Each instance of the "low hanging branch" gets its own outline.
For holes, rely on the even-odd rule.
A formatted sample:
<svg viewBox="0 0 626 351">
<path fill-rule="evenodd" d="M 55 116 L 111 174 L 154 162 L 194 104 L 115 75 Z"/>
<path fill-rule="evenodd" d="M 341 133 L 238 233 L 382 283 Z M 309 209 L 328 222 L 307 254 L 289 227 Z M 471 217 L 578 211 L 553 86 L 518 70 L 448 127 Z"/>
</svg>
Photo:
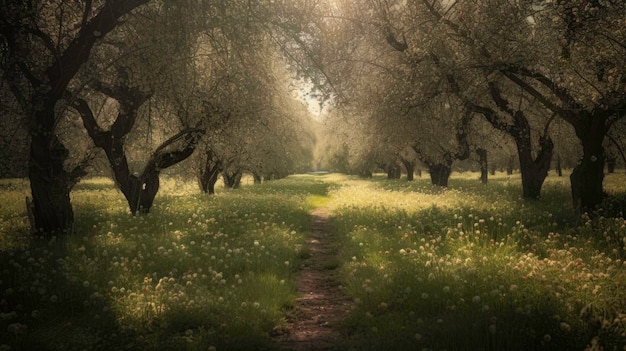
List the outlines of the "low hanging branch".
<svg viewBox="0 0 626 351">
<path fill-rule="evenodd" d="M 190 156 L 195 149 L 200 136 L 204 134 L 204 130 L 198 127 L 188 128 L 171 137 L 158 147 L 153 153 L 147 163 L 141 175 L 141 179 L 153 172 L 158 172 L 163 169 L 170 167 L 184 160 Z M 165 150 L 180 142 L 185 143 L 182 147 L 167 151 Z"/>
<path fill-rule="evenodd" d="M 205 132 L 201 129 L 196 127 L 186 129 L 173 136 L 160 145 L 153 153 L 147 163 L 143 171 L 140 176 L 132 175 L 128 177 L 128 187 L 122 190 L 125 194 L 133 215 L 138 212 L 142 214 L 148 213 L 151 207 L 159 188 L 159 181 L 160 171 L 186 159 L 194 152 L 200 136 Z"/>
<path fill-rule="evenodd" d="M 387 28 L 387 31 L 386 40 L 390 46 L 391 45 L 396 51 L 403 52 L 408 49 L 408 45 L 406 41 L 406 39 L 403 35 L 403 41 L 401 42 L 397 40 L 391 29 L 392 28 Z"/>
</svg>

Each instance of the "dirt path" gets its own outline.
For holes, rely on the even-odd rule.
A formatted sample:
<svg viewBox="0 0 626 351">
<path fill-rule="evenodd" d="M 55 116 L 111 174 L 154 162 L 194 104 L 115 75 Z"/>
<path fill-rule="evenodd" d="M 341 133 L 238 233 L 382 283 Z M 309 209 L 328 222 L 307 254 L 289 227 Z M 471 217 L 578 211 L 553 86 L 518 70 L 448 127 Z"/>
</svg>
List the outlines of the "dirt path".
<svg viewBox="0 0 626 351">
<path fill-rule="evenodd" d="M 307 239 L 307 243 L 310 255 L 304 262 L 304 266 L 297 280 L 297 284 L 299 296 L 296 301 L 296 306 L 290 321 L 290 327 L 285 334 L 278 336 L 276 340 L 279 347 L 284 350 L 302 351 L 307 350 L 333 350 L 342 337 L 335 326 L 349 313 L 351 302 L 339 288 L 336 269 L 338 265 L 336 254 L 336 242 L 332 237 L 334 233 L 329 219 L 330 213 L 324 208 L 318 208 L 312 212 L 311 233 Z"/>
</svg>

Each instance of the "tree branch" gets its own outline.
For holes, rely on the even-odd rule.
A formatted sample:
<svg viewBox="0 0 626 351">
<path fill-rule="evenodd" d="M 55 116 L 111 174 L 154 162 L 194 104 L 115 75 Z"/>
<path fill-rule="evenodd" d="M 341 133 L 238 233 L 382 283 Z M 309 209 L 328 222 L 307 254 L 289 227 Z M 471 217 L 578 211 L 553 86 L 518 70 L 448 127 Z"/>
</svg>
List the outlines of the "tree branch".
<svg viewBox="0 0 626 351">
<path fill-rule="evenodd" d="M 153 153 L 144 170 L 142 173 L 142 177 L 147 175 L 151 172 L 158 170 L 167 168 L 177 163 L 182 161 L 191 155 L 195 149 L 200 135 L 205 133 L 204 129 L 196 127 L 186 129 L 171 137 L 160 145 Z M 183 141 L 185 143 L 184 148 L 167 152 L 163 150 L 179 141 Z"/>
<path fill-rule="evenodd" d="M 72 102 L 71 106 L 78 112 L 81 117 L 84 126 L 95 145 L 102 148 L 106 148 L 105 147 L 107 136 L 111 132 L 104 132 L 99 125 L 96 120 L 91 109 L 88 104 L 85 100 L 79 97 L 75 97 Z"/>
<path fill-rule="evenodd" d="M 556 113 L 569 123 L 574 126 L 578 126 L 581 122 L 577 115 L 568 110 L 564 109 L 550 101 L 549 99 L 536 89 L 522 79 L 516 76 L 514 73 L 506 71 L 502 71 L 503 75 L 539 101 L 547 108 L 553 112 Z"/>
<path fill-rule="evenodd" d="M 136 118 L 136 110 L 153 95 L 153 92 L 144 92 L 136 87 L 130 87 L 123 84 L 114 85 L 106 84 L 99 80 L 96 80 L 91 83 L 92 88 L 118 101 L 120 105 L 120 109 L 116 118 L 111 127 L 111 131 L 116 137 L 120 138 L 129 133 L 134 125 Z M 120 75 L 124 75 L 121 71 Z"/>
<path fill-rule="evenodd" d="M 467 108 L 474 112 L 482 115 L 493 127 L 506 133 L 510 135 L 514 132 L 512 126 L 502 121 L 501 117 L 497 112 L 490 108 L 476 104 L 468 100 L 464 101 L 466 108 Z"/>
<path fill-rule="evenodd" d="M 501 110 L 507 113 L 512 116 L 517 112 L 510 108 L 510 104 L 508 100 L 503 97 L 499 89 L 493 81 L 488 83 L 490 95 L 492 99 Z M 521 100 L 520 103 L 521 105 Z"/>
<path fill-rule="evenodd" d="M 85 6 L 81 22 L 81 28 L 85 27 L 87 23 L 89 15 L 90 15 L 92 8 L 92 0 L 86 0 L 85 2 Z"/>
<path fill-rule="evenodd" d="M 38 28 L 28 28 L 25 30 L 29 33 L 30 33 L 36 37 L 40 38 L 43 44 L 50 52 L 54 57 L 58 57 L 58 53 L 59 54 L 55 45 L 51 38 L 45 33 Z"/>
<path fill-rule="evenodd" d="M 77 35 L 70 43 L 59 58 L 50 66 L 46 70 L 46 75 L 49 79 L 52 90 L 50 96 L 54 99 L 60 99 L 65 93 L 65 89 L 78 71 L 82 64 L 86 62 L 90 55 L 91 50 L 98 39 L 104 36 L 116 27 L 119 19 L 139 6 L 148 2 L 150 0 L 108 0 L 104 4 L 98 14 L 89 20 L 80 30 Z"/>
<path fill-rule="evenodd" d="M 387 27 L 386 30 L 387 32 L 386 37 L 386 41 L 396 50 L 400 52 L 403 52 L 408 49 L 408 45 L 406 41 L 406 39 L 403 35 L 403 41 L 401 42 L 397 40 L 390 27 Z"/>
<path fill-rule="evenodd" d="M 566 109 L 572 109 L 577 110 L 582 108 L 570 94 L 563 88 L 549 78 L 542 74 L 537 72 L 534 72 L 526 68 L 515 65 L 507 65 L 500 71 L 505 71 L 514 74 L 518 74 L 535 80 L 543 85 L 549 89 L 564 105 Z"/>
</svg>

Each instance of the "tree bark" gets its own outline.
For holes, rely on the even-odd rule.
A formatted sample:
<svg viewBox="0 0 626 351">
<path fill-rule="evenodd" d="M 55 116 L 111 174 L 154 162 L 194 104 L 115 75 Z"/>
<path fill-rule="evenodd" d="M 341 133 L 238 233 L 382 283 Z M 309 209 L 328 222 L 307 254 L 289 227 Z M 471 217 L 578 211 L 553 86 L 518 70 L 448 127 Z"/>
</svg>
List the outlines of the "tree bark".
<svg viewBox="0 0 626 351">
<path fill-rule="evenodd" d="M 387 174 L 387 178 L 390 179 L 400 179 L 401 175 L 401 170 L 400 166 L 394 163 L 389 163 L 386 168 Z"/>
<path fill-rule="evenodd" d="M 235 189 L 239 188 L 242 175 L 242 172 L 238 170 L 234 170 L 236 171 L 223 171 L 222 173 L 225 187 L 231 189 Z"/>
<path fill-rule="evenodd" d="M 447 187 L 449 178 L 451 173 L 451 162 L 431 163 L 427 164 L 429 171 L 432 184 L 443 187 Z"/>
<path fill-rule="evenodd" d="M 414 180 L 415 164 L 414 162 L 408 161 L 404 159 L 400 160 L 403 164 L 407 173 L 407 181 L 412 181 Z"/>
<path fill-rule="evenodd" d="M 211 150 L 207 150 L 206 153 L 207 158 L 205 162 L 204 166 L 200 174 L 199 179 L 200 186 L 202 191 L 211 195 L 215 194 L 215 185 L 218 179 L 219 173 L 223 171 L 221 161 L 217 157 Z"/>
<path fill-rule="evenodd" d="M 258 184 L 262 183 L 262 178 L 258 173 L 254 172 L 252 173 L 253 177 L 254 184 Z"/>
<path fill-rule="evenodd" d="M 603 186 L 605 157 L 603 145 L 603 141 L 605 134 L 604 119 L 596 116 L 598 118 L 588 119 L 590 121 L 586 127 L 577 129 L 576 132 L 583 145 L 583 156 L 580 163 L 576 166 L 571 177 L 572 194 L 574 206 L 579 209 L 581 213 L 589 213 L 591 216 L 601 203 L 603 199 Z"/>
<path fill-rule="evenodd" d="M 498 86 L 494 83 L 489 84 L 491 98 L 501 110 L 512 118 L 513 122 L 512 125 L 504 119 L 500 117 L 498 113 L 491 108 L 477 105 L 467 101 L 466 105 L 474 111 L 482 114 L 493 127 L 506 133 L 514 139 L 517 149 L 522 180 L 522 191 L 524 199 L 539 199 L 541 188 L 548 173 L 552 158 L 553 152 L 553 143 L 548 134 L 548 128 L 552 119 L 549 120 L 545 127 L 544 134 L 539 139 L 539 150 L 535 159 L 532 156 L 532 148 L 531 129 L 530 124 L 523 111 L 513 109 L 507 99 L 503 97 Z M 510 157 L 507 172 L 510 176 L 513 170 L 513 156 Z"/>
<path fill-rule="evenodd" d="M 31 142 L 29 166 L 29 177 L 31 185 L 34 221 L 36 226 L 35 231 L 47 233 L 58 233 L 70 230 L 73 223 L 73 211 L 69 194 L 72 187 L 78 180 L 74 177 L 84 174 L 84 170 L 69 172 L 63 168 L 69 153 L 56 135 L 56 120 L 55 110 L 57 102 L 62 99 L 69 84 L 83 65 L 90 57 L 91 51 L 96 42 L 116 27 L 120 18 L 149 0 L 106 1 L 100 11 L 88 21 L 84 21 L 74 37 L 57 38 L 68 43 L 63 52 L 57 52 L 51 37 L 39 28 L 28 28 L 27 23 L 33 23 L 37 21 L 16 21 L 17 24 L 3 26 L 3 62 L 5 77 L 13 93 L 24 111 L 30 118 L 30 130 Z M 38 63 L 50 62 L 41 75 L 32 71 L 29 64 L 24 58 L 25 52 L 38 59 Z M 28 36 L 35 32 L 49 51 L 33 52 L 26 44 L 32 42 Z M 25 89 L 22 79 L 27 79 L 30 86 Z M 7 15 L 24 15 L 17 13 L 11 13 Z"/>
<path fill-rule="evenodd" d="M 159 177 L 160 171 L 184 160 L 192 154 L 196 147 L 198 135 L 204 132 L 197 128 L 190 128 L 182 131 L 165 141 L 154 151 L 141 174 L 131 174 L 125 150 L 125 138 L 135 125 L 137 109 L 150 97 L 152 93 L 142 93 L 137 89 L 125 87 L 118 87 L 114 88 L 99 86 L 105 90 L 107 95 L 116 99 L 120 104 L 121 108 L 116 119 L 108 131 L 103 130 L 98 124 L 87 102 L 77 97 L 72 106 L 79 112 L 86 130 L 96 146 L 104 150 L 112 170 L 116 184 L 122 192 L 126 199 L 132 214 L 145 214 L 149 212 L 160 185 Z M 177 147 L 172 147 L 177 143 Z"/>
<path fill-rule="evenodd" d="M 160 184 L 158 171 L 151 171 L 146 174 L 139 176 L 132 175 L 129 181 L 130 187 L 123 189 L 123 193 L 125 194 L 132 214 L 148 214 L 158 191 Z"/>
<path fill-rule="evenodd" d="M 519 143 L 518 150 L 518 154 L 520 162 L 520 169 L 522 180 L 523 198 L 528 199 L 539 199 L 542 186 L 550 168 L 554 145 L 552 141 L 549 137 L 542 136 L 540 139 L 540 150 L 534 160 L 530 151 L 530 144 Z"/>
<path fill-rule="evenodd" d="M 560 155 L 557 155 L 556 166 L 557 175 L 560 177 L 562 177 L 562 166 L 561 159 Z"/>
<path fill-rule="evenodd" d="M 152 191 L 158 188 L 158 179 L 156 184 L 152 184 L 154 181 L 153 177 L 146 178 L 146 185 L 138 174 L 131 174 L 129 163 L 125 151 L 125 138 L 135 125 L 137 110 L 152 94 L 145 94 L 136 89 L 119 86 L 115 87 L 105 87 L 101 84 L 96 84 L 99 89 L 104 90 L 105 94 L 117 100 L 121 107 L 115 120 L 109 130 L 103 130 L 99 125 L 90 107 L 86 101 L 80 98 L 75 98 L 72 106 L 79 112 L 84 126 L 95 145 L 104 151 L 112 171 L 115 182 L 125 197 L 133 216 L 140 207 L 144 209 L 140 213 L 148 210 L 151 205 L 150 194 L 142 195 L 144 189 Z M 149 202 L 150 206 L 146 207 Z"/>
<path fill-rule="evenodd" d="M 153 153 L 139 177 L 132 176 L 132 198 L 135 202 L 129 201 L 133 215 L 137 212 L 144 214 L 148 213 L 152 205 L 159 188 L 159 183 L 160 171 L 170 167 L 188 158 L 195 150 L 199 138 L 204 131 L 197 128 L 189 128 L 178 133 L 161 144 Z M 133 204 L 138 204 L 133 207 Z"/>
<path fill-rule="evenodd" d="M 48 234 L 64 232 L 71 229 L 74 217 L 70 197 L 70 189 L 67 185 L 68 174 L 64 167 L 64 162 L 68 156 L 69 152 L 55 134 L 40 133 L 32 135 L 30 152 L 29 169 L 30 186 L 33 199 L 32 202 L 35 226 L 34 231 Z M 53 113 L 50 109 L 40 113 Z"/>
<path fill-rule="evenodd" d="M 488 167 L 487 150 L 480 148 L 479 147 L 476 151 L 479 157 L 479 161 L 481 176 L 481 183 L 483 184 L 487 184 L 488 180 Z"/>
</svg>

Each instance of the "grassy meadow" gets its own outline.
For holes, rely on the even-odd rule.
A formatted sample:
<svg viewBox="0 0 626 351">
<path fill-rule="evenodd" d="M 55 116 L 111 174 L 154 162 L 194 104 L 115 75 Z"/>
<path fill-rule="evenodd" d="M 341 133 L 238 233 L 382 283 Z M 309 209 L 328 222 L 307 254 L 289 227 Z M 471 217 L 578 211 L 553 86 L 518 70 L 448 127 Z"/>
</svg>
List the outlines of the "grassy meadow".
<svg viewBox="0 0 626 351">
<path fill-rule="evenodd" d="M 329 206 L 333 209 L 342 246 L 342 283 L 347 294 L 354 298 L 356 308 L 345 323 L 350 345 L 356 349 L 381 350 L 548 350 L 623 350 L 626 344 L 626 277 L 624 247 L 626 224 L 624 219 L 602 218 L 593 221 L 573 216 L 567 177 L 551 177 L 546 181 L 543 200 L 529 203 L 520 199 L 520 179 L 499 175 L 485 186 L 478 183 L 476 174 L 456 175 L 451 180 L 449 189 L 432 188 L 424 178 L 411 183 L 381 179 L 370 181 L 353 179 L 342 182 L 343 186 L 332 191 Z M 625 194 L 626 177 L 621 174 L 607 176 L 606 189 L 615 194 Z"/>
<path fill-rule="evenodd" d="M 87 180 L 77 185 L 72 195 L 76 218 L 74 233 L 63 241 L 35 239 L 29 244 L 24 239 L 26 224 L 22 209 L 26 192 L 23 182 L 6 181 L 2 211 L 2 253 L 0 257 L 0 350 L 185 350 L 249 350 L 267 345 L 269 333 L 285 325 L 284 310 L 291 306 L 295 297 L 294 273 L 305 250 L 303 246 L 310 206 L 306 201 L 312 195 L 325 193 L 327 185 L 315 179 L 296 178 L 235 191 L 223 191 L 214 196 L 200 195 L 193 184 L 183 185 L 167 182 L 158 196 L 150 215 L 132 217 L 123 198 L 108 179 Z"/>
<path fill-rule="evenodd" d="M 275 350 L 270 337 L 284 329 L 296 296 L 295 282 L 301 261 L 307 254 L 305 244 L 310 210 L 321 205 L 331 208 L 340 246 L 338 257 L 341 289 L 355 302 L 349 317 L 339 326 L 346 340 L 337 340 L 337 350 L 626 350 L 626 255 L 624 251 L 626 224 L 623 218 L 578 218 L 572 212 L 568 177 L 548 177 L 541 201 L 522 202 L 519 177 L 498 175 L 482 186 L 476 173 L 454 174 L 447 189 L 431 187 L 426 176 L 411 182 L 376 177 L 366 180 L 340 175 L 300 175 L 230 191 L 219 189 L 215 196 L 201 195 L 194 184 L 165 180 L 150 215 L 132 217 L 121 194 L 108 179 L 88 179 L 78 184 L 72 194 L 76 221 L 73 235 L 50 240 L 32 239 L 28 234 L 23 198 L 29 193 L 26 180 L 0 180 L 0 339 L 0 350 Z M 608 193 L 626 197 L 626 175 L 613 173 L 604 182 Z"/>
</svg>

